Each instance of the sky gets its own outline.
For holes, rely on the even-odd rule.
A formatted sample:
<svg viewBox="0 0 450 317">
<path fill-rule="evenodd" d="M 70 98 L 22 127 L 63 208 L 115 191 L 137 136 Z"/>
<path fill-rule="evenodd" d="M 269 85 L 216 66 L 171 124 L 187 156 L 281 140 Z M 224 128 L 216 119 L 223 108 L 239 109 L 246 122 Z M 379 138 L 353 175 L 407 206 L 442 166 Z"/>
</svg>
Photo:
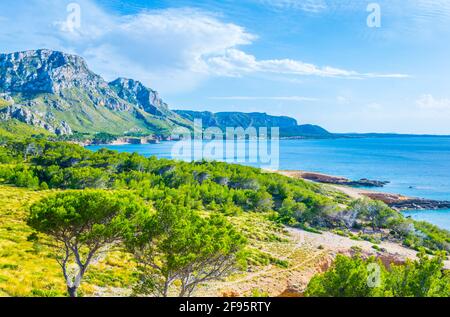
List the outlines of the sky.
<svg viewBox="0 0 450 317">
<path fill-rule="evenodd" d="M 6 53 L 43 48 L 58 50 L 83 56 L 92 70 L 109 80 L 119 77 L 133 78 L 158 91 L 172 109 L 257 112 L 295 117 L 301 124 L 318 124 L 333 132 L 384 132 L 430 134 L 450 134 L 450 0 L 440 0 L 199 0 L 77 0 L 0 0 L 0 52 Z"/>
</svg>

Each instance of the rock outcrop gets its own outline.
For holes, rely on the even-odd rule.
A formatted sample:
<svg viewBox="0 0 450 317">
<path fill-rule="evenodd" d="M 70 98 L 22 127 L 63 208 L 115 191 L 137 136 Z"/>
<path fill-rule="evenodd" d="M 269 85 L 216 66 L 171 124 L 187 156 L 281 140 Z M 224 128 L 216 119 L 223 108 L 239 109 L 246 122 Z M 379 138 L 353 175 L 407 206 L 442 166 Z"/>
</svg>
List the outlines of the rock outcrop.
<svg viewBox="0 0 450 317">
<path fill-rule="evenodd" d="M 109 84 L 112 89 L 115 90 L 118 96 L 130 103 L 135 104 L 139 108 L 146 112 L 156 116 L 163 116 L 169 112 L 168 105 L 162 101 L 162 100 L 159 96 L 158 92 L 144 86 L 141 82 L 130 79 L 119 78 Z"/>
<path fill-rule="evenodd" d="M 74 131 L 85 133 L 107 132 L 114 134 L 121 134 L 132 131 L 136 132 L 162 135 L 180 124 L 186 126 L 188 122 L 170 110 L 154 90 L 147 88 L 139 81 L 119 79 L 110 84 L 89 69 L 84 59 L 78 56 L 44 49 L 32 51 L 18 52 L 10 54 L 0 54 L 0 93 L 2 97 L 2 106 L 7 102 L 8 109 L 2 109 L 1 120 L 15 119 L 28 124 L 46 129 L 51 132 L 59 134 L 70 134 Z M 14 102 L 18 106 L 11 106 Z"/>
<path fill-rule="evenodd" d="M 355 187 L 383 187 L 390 183 L 387 181 L 370 180 L 365 178 L 358 180 L 349 180 L 348 178 L 332 176 L 318 173 L 313 173 L 303 172 L 300 177 L 304 179 L 316 182 L 329 184 L 340 185 Z"/>
<path fill-rule="evenodd" d="M 450 201 L 442 201 L 426 199 L 410 197 L 406 197 L 402 195 L 382 193 L 364 193 L 363 195 L 372 199 L 382 201 L 392 208 L 399 210 L 429 210 L 446 209 L 450 208 Z"/>
<path fill-rule="evenodd" d="M 32 94 L 39 94 L 44 93 L 58 95 L 62 97 L 71 97 L 69 93 L 72 90 L 82 90 L 85 95 L 96 105 L 101 105 L 113 110 L 128 110 L 132 107 L 124 101 L 120 99 L 104 80 L 98 75 L 89 70 L 85 61 L 79 56 L 67 54 L 61 52 L 48 50 L 18 52 L 11 54 L 0 54 L 0 89 L 11 93 Z"/>
<path fill-rule="evenodd" d="M 71 127 L 64 121 L 58 122 L 50 114 L 46 114 L 40 113 L 34 111 L 29 107 L 22 105 L 13 105 L 0 109 L 0 121 L 5 121 L 15 119 L 22 122 L 32 126 L 44 129 L 57 135 L 71 135 L 72 131 Z"/>
<path fill-rule="evenodd" d="M 36 127 L 43 128 L 52 132 L 55 132 L 55 129 L 49 124 L 42 119 L 43 115 L 32 111 L 29 107 L 26 107 L 22 105 L 14 105 L 6 107 L 0 110 L 0 120 L 4 120 L 4 121 L 12 119 L 16 119 L 20 121 Z"/>
</svg>

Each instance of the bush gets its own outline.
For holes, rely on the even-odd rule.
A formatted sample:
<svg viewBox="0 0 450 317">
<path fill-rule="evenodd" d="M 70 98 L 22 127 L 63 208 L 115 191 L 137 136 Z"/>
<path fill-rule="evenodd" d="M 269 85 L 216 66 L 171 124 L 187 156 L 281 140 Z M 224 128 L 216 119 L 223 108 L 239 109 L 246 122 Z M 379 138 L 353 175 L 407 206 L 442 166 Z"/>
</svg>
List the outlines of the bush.
<svg viewBox="0 0 450 317">
<path fill-rule="evenodd" d="M 306 296 L 317 297 L 372 297 L 377 296 L 410 297 L 446 297 L 450 296 L 450 276 L 448 272 L 444 272 L 444 254 L 441 253 L 434 257 L 427 257 L 423 250 L 418 254 L 419 260 L 417 261 L 408 260 L 404 265 L 398 265 L 392 264 L 390 268 L 386 269 L 381 262 L 371 258 L 365 260 L 358 256 L 351 258 L 340 255 L 337 256 L 336 260 L 328 271 L 322 274 L 316 275 L 310 282 L 305 293 Z"/>
<path fill-rule="evenodd" d="M 377 262 L 373 257 L 368 260 L 364 260 L 358 256 L 351 258 L 342 255 L 338 255 L 332 267 L 326 272 L 313 277 L 309 284 L 305 292 L 305 296 L 314 297 L 371 297 L 379 294 L 380 289 L 378 288 L 371 287 L 368 281 L 372 272 L 368 269 L 369 264 L 375 264 L 382 268 L 381 262 Z M 385 269 L 380 270 L 380 275 L 385 275 Z"/>
<path fill-rule="evenodd" d="M 181 206 L 197 210 L 217 211 L 227 215 L 237 215 L 244 211 L 274 214 L 273 220 L 291 226 L 301 226 L 315 230 L 330 229 L 345 230 L 354 229 L 364 232 L 368 226 L 384 235 L 383 229 L 389 229 L 389 238 L 396 239 L 413 248 L 425 247 L 431 250 L 449 250 L 450 234 L 428 224 L 414 222 L 405 218 L 399 213 L 389 208 L 384 203 L 368 200 L 356 200 L 347 207 L 340 205 L 334 196 L 330 194 L 319 185 L 296 179 L 292 179 L 273 173 L 269 174 L 255 168 L 218 162 L 198 162 L 190 163 L 144 157 L 135 153 L 119 153 L 108 150 L 93 152 L 76 145 L 62 142 L 50 142 L 39 138 L 20 141 L 10 141 L 0 148 L 0 157 L 5 157 L 5 161 L 12 159 L 23 163 L 14 165 L 0 165 L 0 182 L 33 189 L 114 189 L 135 190 L 144 198 L 153 201 L 157 201 L 169 195 Z"/>
</svg>

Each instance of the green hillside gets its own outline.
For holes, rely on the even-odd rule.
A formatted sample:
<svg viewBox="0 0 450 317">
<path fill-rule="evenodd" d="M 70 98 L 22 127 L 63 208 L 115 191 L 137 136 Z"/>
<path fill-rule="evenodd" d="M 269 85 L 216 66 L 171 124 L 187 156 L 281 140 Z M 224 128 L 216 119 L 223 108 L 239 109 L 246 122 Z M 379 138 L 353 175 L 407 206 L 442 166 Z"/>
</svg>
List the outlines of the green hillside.
<svg viewBox="0 0 450 317">
<path fill-rule="evenodd" d="M 426 222 L 414 221 L 381 202 L 368 199 L 354 199 L 335 188 L 246 166 L 207 161 L 187 162 L 144 157 L 136 153 L 121 153 L 105 149 L 94 152 L 75 144 L 55 140 L 84 141 L 86 137 L 108 142 L 122 135 L 139 135 L 168 136 L 175 127 L 192 127 L 194 119 L 202 119 L 203 128 L 218 127 L 224 130 L 228 127 L 280 127 L 281 137 L 302 138 L 330 138 L 335 136 L 317 125 L 299 125 L 294 118 L 271 116 L 263 113 L 172 111 L 155 91 L 134 80 L 121 78 L 109 83 L 91 71 L 81 57 L 48 50 L 0 54 L 0 133 L 0 296 L 267 296 L 449 296 L 450 276 L 443 270 L 450 251 L 450 233 Z M 368 268 L 372 264 L 380 265 L 383 283 L 375 288 L 367 287 Z M 384 247 L 393 247 L 397 253 L 389 253 Z M 335 255 L 347 251 L 352 257 Z M 415 262 L 416 250 L 420 258 Z"/>
<path fill-rule="evenodd" d="M 230 257 L 233 269 L 225 274 L 196 286 L 194 295 L 226 294 L 229 285 L 240 284 L 257 277 L 284 276 L 313 272 L 320 264 L 325 254 L 320 247 L 315 250 L 305 249 L 286 232 L 286 228 L 296 228 L 315 233 L 334 232 L 357 241 L 370 241 L 375 249 L 380 241 L 394 243 L 441 256 L 441 251 L 449 252 L 450 233 L 429 224 L 408 219 L 380 202 L 355 200 L 325 186 L 262 171 L 254 168 L 217 162 L 179 162 L 105 150 L 93 152 L 76 145 L 31 138 L 24 140 L 3 140 L 0 149 L 0 200 L 0 294 L 8 296 L 62 296 L 66 294 L 63 274 L 56 261 L 59 250 L 53 226 L 68 226 L 65 230 L 86 230 L 91 222 L 78 228 L 79 213 L 95 208 L 90 217 L 97 217 L 108 208 L 118 206 L 129 211 L 113 222 L 114 226 L 123 225 L 120 230 L 120 239 L 108 245 L 101 257 L 91 264 L 82 280 L 78 295 L 161 295 L 150 286 L 165 278 L 157 267 L 150 269 L 142 264 L 141 252 L 135 252 L 140 243 L 152 242 L 149 259 L 181 274 L 187 268 L 207 260 L 220 259 L 228 252 L 238 252 Z M 114 227 L 102 232 L 113 218 L 104 218 L 95 229 L 95 235 L 77 233 L 69 243 L 82 243 L 101 234 L 109 238 Z M 243 287 L 241 295 L 260 295 L 267 291 L 276 293 L 278 283 L 272 279 L 273 286 Z M 169 294 L 179 296 L 182 280 L 176 278 L 170 281 Z M 309 288 L 312 295 L 321 291 L 321 283 Z M 87 195 L 101 201 L 98 206 L 94 200 L 78 199 Z M 145 238 L 147 228 L 155 240 Z M 82 245 L 81 252 L 87 252 L 90 245 Z M 60 222 L 57 217 L 65 217 L 65 209 L 68 218 Z M 140 284 L 143 279 L 151 284 Z M 203 252 L 209 255 L 201 259 Z M 235 251 L 233 245 L 240 246 Z"/>
<path fill-rule="evenodd" d="M 157 93 L 137 81 L 121 79 L 108 83 L 98 75 L 90 71 L 84 60 L 80 57 L 50 50 L 39 50 L 0 55 L 0 93 L 8 98 L 0 100 L 0 121 L 17 120 L 32 126 L 45 129 L 51 133 L 59 135 L 70 135 L 75 133 L 94 134 L 102 132 L 117 135 L 123 135 L 129 133 L 147 135 L 168 136 L 175 127 L 180 126 L 190 127 L 191 123 L 170 110 L 166 104 L 160 99 Z"/>
<path fill-rule="evenodd" d="M 332 138 L 335 136 L 319 126 L 309 125 L 299 125 L 295 119 L 284 116 L 272 116 L 265 113 L 253 113 L 231 112 L 221 112 L 217 113 L 183 110 L 177 110 L 174 112 L 191 121 L 198 120 L 202 120 L 203 128 L 218 127 L 224 132 L 227 128 L 243 127 L 245 129 L 250 127 L 259 128 L 268 128 L 269 132 L 272 127 L 280 128 L 280 137 L 293 137 L 316 138 Z"/>
<path fill-rule="evenodd" d="M 194 119 L 201 119 L 204 128 L 219 127 L 224 131 L 228 127 L 280 128 L 281 137 L 320 138 L 330 138 L 334 136 L 323 128 L 311 125 L 299 125 L 295 119 L 283 116 L 272 116 L 262 113 L 223 112 L 219 113 L 188 111 L 172 111 L 156 91 L 133 79 L 119 78 L 109 83 L 92 71 L 81 57 L 50 50 L 36 50 L 0 55 L 0 122 L 15 120 L 25 123 L 33 127 L 46 130 L 50 133 L 65 137 L 73 135 L 106 133 L 117 136 L 130 135 L 152 135 L 162 137 L 170 136 L 172 131 L 178 127 L 192 128 Z"/>
<path fill-rule="evenodd" d="M 0 139 L 5 138 L 5 137 L 9 139 L 14 138 L 18 139 L 28 137 L 40 135 L 47 136 L 51 135 L 46 129 L 38 128 L 28 125 L 17 120 L 10 120 L 5 122 L 0 122 Z"/>
</svg>

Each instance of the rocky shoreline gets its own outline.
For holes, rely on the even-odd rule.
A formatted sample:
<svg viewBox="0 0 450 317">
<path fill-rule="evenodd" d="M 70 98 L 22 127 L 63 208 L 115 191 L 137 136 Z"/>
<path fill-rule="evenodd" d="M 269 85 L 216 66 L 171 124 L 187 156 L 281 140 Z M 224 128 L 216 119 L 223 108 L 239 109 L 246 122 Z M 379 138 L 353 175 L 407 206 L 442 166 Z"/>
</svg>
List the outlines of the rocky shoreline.
<svg viewBox="0 0 450 317">
<path fill-rule="evenodd" d="M 395 194 L 377 193 L 365 193 L 363 195 L 372 199 L 382 201 L 392 208 L 398 210 L 429 210 L 450 209 L 450 201 L 441 201 L 410 197 Z"/>
<path fill-rule="evenodd" d="M 360 187 L 368 188 L 373 187 L 383 187 L 390 182 L 365 179 L 362 179 L 358 181 L 353 181 L 343 177 L 333 176 L 319 173 L 299 171 L 280 171 L 279 173 L 289 177 L 299 178 L 318 183 L 332 185 L 335 189 L 339 190 L 355 199 L 366 197 L 384 202 L 393 209 L 401 211 L 408 210 L 429 210 L 450 209 L 450 201 L 442 201 L 426 199 L 414 197 L 409 197 L 397 194 L 386 193 L 367 190 Z"/>
<path fill-rule="evenodd" d="M 307 172 L 301 172 L 301 178 L 312 181 L 322 183 L 330 184 L 347 186 L 354 187 L 383 187 L 389 183 L 388 181 L 384 181 L 372 180 L 364 178 L 359 180 L 352 180 L 342 177 L 332 176 L 323 174 Z"/>
<path fill-rule="evenodd" d="M 88 146 L 97 145 L 122 145 L 145 144 L 158 144 L 164 141 L 171 141 L 171 138 L 155 137 L 121 137 L 114 140 L 106 142 L 104 141 L 96 141 L 95 139 L 82 141 L 68 141 L 70 142 L 84 147 Z"/>
</svg>

